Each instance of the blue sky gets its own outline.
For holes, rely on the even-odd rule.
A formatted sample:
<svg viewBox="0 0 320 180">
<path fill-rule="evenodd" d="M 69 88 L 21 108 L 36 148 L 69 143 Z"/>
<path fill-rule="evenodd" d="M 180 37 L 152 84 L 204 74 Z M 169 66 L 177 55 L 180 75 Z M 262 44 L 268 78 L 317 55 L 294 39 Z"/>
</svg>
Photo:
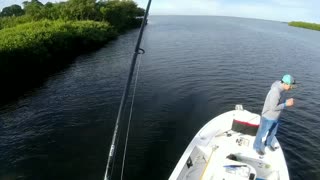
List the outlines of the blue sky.
<svg viewBox="0 0 320 180">
<path fill-rule="evenodd" d="M 152 15 L 208 15 L 231 16 L 264 19 L 282 21 L 288 21 L 299 20 L 320 23 L 320 0 L 153 0 L 153 2 L 150 13 Z M 0 8 L 13 4 L 20 4 L 25 0 L 0 0 Z M 135 0 L 141 7 L 145 7 L 148 1 L 149 0 Z M 39 0 L 43 2 L 47 2 L 50 0 Z M 50 2 L 56 2 L 60 0 L 54 0 Z"/>
</svg>

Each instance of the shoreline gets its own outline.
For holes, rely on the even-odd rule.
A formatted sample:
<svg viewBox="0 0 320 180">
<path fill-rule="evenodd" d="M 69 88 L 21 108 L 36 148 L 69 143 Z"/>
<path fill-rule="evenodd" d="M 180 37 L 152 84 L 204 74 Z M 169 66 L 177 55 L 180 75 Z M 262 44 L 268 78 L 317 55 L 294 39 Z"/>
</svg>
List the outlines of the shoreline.
<svg viewBox="0 0 320 180">
<path fill-rule="evenodd" d="M 290 26 L 302 28 L 307 29 L 313 30 L 320 31 L 320 24 L 312 23 L 305 22 L 299 21 L 291 21 L 293 22 L 289 22 L 288 25 Z"/>
<path fill-rule="evenodd" d="M 80 6 L 76 6 L 78 2 L 71 0 L 65 2 L 49 3 L 43 4 L 39 1 L 35 0 L 30 2 L 26 1 L 23 8 L 18 5 L 14 5 L 4 8 L 0 13 L 0 80 L 2 83 L 2 87 L 0 91 L 0 103 L 19 96 L 26 91 L 21 89 L 32 89 L 33 84 L 48 78 L 50 74 L 57 72 L 73 62 L 77 56 L 99 49 L 122 34 L 129 30 L 137 28 L 141 25 L 142 20 L 138 18 L 144 13 L 144 9 L 138 7 L 136 3 L 132 1 L 121 1 L 93 2 Z"/>
<path fill-rule="evenodd" d="M 99 49 L 113 40 L 117 39 L 119 35 L 126 33 L 124 32 L 119 33 L 116 29 L 105 22 L 85 21 L 75 21 L 69 22 L 44 20 L 31 23 L 22 24 L 12 28 L 1 29 L 0 40 L 0 79 L 2 83 L 2 87 L 0 91 L 0 96 L 1 100 L 0 104 L 8 102 L 17 98 L 36 87 L 45 82 L 48 77 L 53 74 L 60 71 L 73 63 L 76 57 L 83 54 L 94 51 Z M 37 34 L 41 34 L 44 36 L 23 36 L 26 38 L 31 38 L 29 42 L 24 40 L 25 46 L 19 49 L 20 45 L 14 48 L 7 48 L 5 51 L 3 43 L 13 45 L 17 38 L 29 31 L 28 28 L 37 28 Z M 17 28 L 26 30 L 13 34 L 10 31 Z M 56 27 L 55 31 L 51 31 L 49 30 L 51 26 Z M 37 43 L 32 37 L 39 41 Z M 127 31 L 133 29 L 133 28 L 126 30 Z M 45 36 L 47 32 L 48 36 Z"/>
</svg>

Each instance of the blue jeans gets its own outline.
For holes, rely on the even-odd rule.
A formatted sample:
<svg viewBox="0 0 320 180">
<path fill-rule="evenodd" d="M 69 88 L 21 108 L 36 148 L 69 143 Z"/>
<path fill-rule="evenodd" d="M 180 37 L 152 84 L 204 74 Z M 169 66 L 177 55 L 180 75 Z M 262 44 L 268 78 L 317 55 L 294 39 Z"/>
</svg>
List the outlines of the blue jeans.
<svg viewBox="0 0 320 180">
<path fill-rule="evenodd" d="M 278 120 L 269 120 L 263 117 L 261 117 L 260 125 L 258 130 L 256 136 L 253 146 L 253 147 L 255 150 L 259 150 L 264 152 L 264 146 L 271 146 L 271 143 L 273 139 L 276 134 L 278 127 Z M 264 145 L 262 143 L 262 139 L 268 132 L 267 138 Z"/>
</svg>

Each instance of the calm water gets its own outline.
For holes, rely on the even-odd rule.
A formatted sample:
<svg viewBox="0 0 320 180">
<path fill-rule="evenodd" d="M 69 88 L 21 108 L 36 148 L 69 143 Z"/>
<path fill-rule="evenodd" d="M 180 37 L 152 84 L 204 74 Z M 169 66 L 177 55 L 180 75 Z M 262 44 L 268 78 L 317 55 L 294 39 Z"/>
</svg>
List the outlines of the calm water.
<svg viewBox="0 0 320 180">
<path fill-rule="evenodd" d="M 290 173 L 291 179 L 320 179 L 320 142 L 319 138 L 320 66 L 320 32 L 290 27 L 280 22 L 225 17 L 155 16 L 150 18 L 142 44 L 146 52 L 141 61 L 140 76 L 138 81 L 128 146 L 125 174 L 125 179 L 167 179 L 188 144 L 199 129 L 212 118 L 226 111 L 232 110 L 235 104 L 242 103 L 245 108 L 256 113 L 261 112 L 264 99 L 272 82 L 278 79 L 285 73 L 293 74 L 299 83 L 299 87 L 287 95 L 296 99 L 296 106 L 283 112 L 278 138 L 283 147 Z M 0 179 L 30 179 L 34 180 L 51 179 L 103 179 L 109 145 L 117 112 L 138 30 L 134 30 L 120 37 L 100 50 L 80 57 L 68 68 L 52 76 L 39 88 L 27 93 L 19 100 L 0 106 Z M 118 173 L 121 151 L 119 147 L 114 173 Z"/>
</svg>

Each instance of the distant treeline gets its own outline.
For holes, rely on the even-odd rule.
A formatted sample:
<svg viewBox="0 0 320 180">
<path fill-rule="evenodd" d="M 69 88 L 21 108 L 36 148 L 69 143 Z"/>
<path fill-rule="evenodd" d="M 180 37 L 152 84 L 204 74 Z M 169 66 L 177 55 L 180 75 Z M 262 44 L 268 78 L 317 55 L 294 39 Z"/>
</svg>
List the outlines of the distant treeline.
<svg viewBox="0 0 320 180">
<path fill-rule="evenodd" d="M 142 18 L 136 18 L 144 15 L 144 10 L 138 7 L 136 3 L 132 1 L 128 1 L 110 0 L 106 1 L 102 0 L 96 2 L 96 0 L 70 0 L 65 2 L 55 3 L 49 2 L 43 5 L 39 0 L 23 1 L 23 7 L 16 5 L 3 8 L 0 14 L 0 81 L 16 85 L 26 79 L 31 80 L 48 72 L 60 65 L 68 63 L 74 57 L 80 53 L 95 48 L 100 47 L 107 42 L 117 37 L 117 35 L 129 29 L 139 27 Z M 8 84 L 1 87 L 3 88 L 13 89 Z"/>
<path fill-rule="evenodd" d="M 144 9 L 139 8 L 136 3 L 130 0 L 123 1 L 117 0 L 101 0 L 97 2 L 94 0 L 68 0 L 67 2 L 53 3 L 49 2 L 44 4 L 37 0 L 31 0 L 31 2 L 27 1 L 23 2 L 23 8 L 18 5 L 14 5 L 7 7 L 3 8 L 0 14 L 0 29 L 10 27 L 14 27 L 15 25 L 32 21 L 38 21 L 43 19 L 54 20 L 67 20 L 71 21 L 82 20 L 89 20 L 105 22 L 106 21 L 119 30 L 125 30 L 133 27 L 131 26 L 136 26 L 137 21 L 136 16 L 143 16 L 144 12 Z"/>
<path fill-rule="evenodd" d="M 294 21 L 287 23 L 291 26 L 299 27 L 309 29 L 316 30 L 320 31 L 320 24 L 312 23 L 303 22 L 297 21 Z"/>
</svg>

